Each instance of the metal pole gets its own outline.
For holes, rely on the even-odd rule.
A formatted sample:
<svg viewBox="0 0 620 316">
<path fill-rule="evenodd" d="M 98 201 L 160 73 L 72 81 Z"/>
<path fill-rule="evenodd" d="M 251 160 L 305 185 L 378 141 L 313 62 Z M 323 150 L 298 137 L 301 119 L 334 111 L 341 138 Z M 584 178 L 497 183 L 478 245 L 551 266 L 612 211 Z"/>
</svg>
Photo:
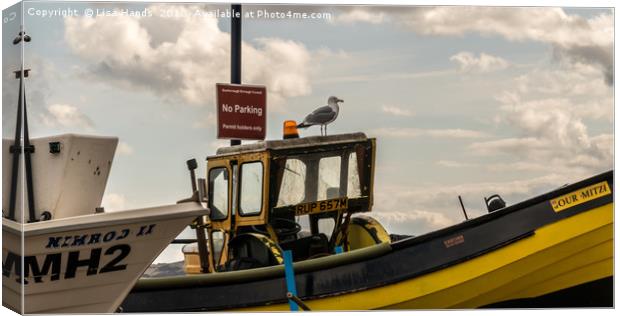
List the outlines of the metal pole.
<svg viewBox="0 0 620 316">
<path fill-rule="evenodd" d="M 466 220 L 468 220 L 468 217 L 461 197 L 460 194 L 458 197 L 460 204 L 462 208 L 462 210 Z"/>
<path fill-rule="evenodd" d="M 24 148 L 25 169 L 26 179 L 26 185 L 28 197 L 29 217 L 29 223 L 36 222 L 40 221 L 36 218 L 35 211 L 35 204 L 33 184 L 34 184 L 32 167 L 31 156 L 35 151 L 35 147 L 30 142 L 29 138 L 29 134 L 27 112 L 27 108 L 25 86 L 23 88 L 23 114 L 24 124 L 23 122 Z"/>
<path fill-rule="evenodd" d="M 296 283 L 293 262 L 293 258 L 292 251 L 286 249 L 283 253 L 284 266 L 285 272 L 285 278 L 287 290 L 287 296 L 289 299 L 289 303 L 290 311 L 298 311 L 299 309 L 297 304 L 294 300 L 290 298 L 297 296 Z"/>
<path fill-rule="evenodd" d="M 28 222 L 34 222 L 38 221 L 35 217 L 35 206 L 31 160 L 31 154 L 34 153 L 34 146 L 30 144 L 28 128 L 28 121 L 27 116 L 24 78 L 28 76 L 29 69 L 24 69 L 24 62 L 23 58 L 24 52 L 24 44 L 31 41 L 30 36 L 25 33 L 23 25 L 20 25 L 20 31 L 17 37 L 13 41 L 13 45 L 19 44 L 23 41 L 20 47 L 22 57 L 20 70 L 15 72 L 16 78 L 20 79 L 17 116 L 14 144 L 10 147 L 10 152 L 13 156 L 11 187 L 9 202 L 9 213 L 7 218 L 15 221 L 15 215 L 17 188 L 17 184 L 19 169 L 19 156 L 24 150 L 25 158 L 25 179 L 28 198 L 29 216 Z M 21 146 L 22 128 L 22 122 L 23 127 L 24 147 Z M 24 217 L 22 209 L 22 223 Z"/>
<path fill-rule="evenodd" d="M 231 84 L 241 84 L 241 57 L 242 53 L 241 49 L 242 29 L 242 8 L 240 4 L 232 4 L 231 7 L 231 73 Z M 241 144 L 241 140 L 235 139 L 230 139 L 230 145 L 232 146 Z"/>
<path fill-rule="evenodd" d="M 23 66 L 20 75 L 20 79 L 19 92 L 17 112 L 17 117 L 14 141 L 13 145 L 11 147 L 11 152 L 13 156 L 12 167 L 11 189 L 10 194 L 8 219 L 15 220 L 15 214 L 17 191 L 17 186 L 19 167 L 19 157 L 22 151 L 21 142 L 22 116 L 22 100 L 23 78 Z M 23 212 L 22 217 L 23 219 Z"/>
<path fill-rule="evenodd" d="M 197 218 L 196 223 L 196 229 L 197 243 L 199 255 L 199 259 L 201 268 L 201 272 L 207 273 L 209 268 L 207 242 L 206 236 L 204 231 L 205 227 L 205 223 L 203 215 L 202 215 Z M 192 197 L 196 197 L 198 202 L 202 204 L 203 198 L 203 191 L 199 189 L 196 183 L 195 171 L 198 166 L 196 159 L 191 159 L 186 161 L 187 166 L 190 173 L 191 184 L 192 190 Z"/>
</svg>

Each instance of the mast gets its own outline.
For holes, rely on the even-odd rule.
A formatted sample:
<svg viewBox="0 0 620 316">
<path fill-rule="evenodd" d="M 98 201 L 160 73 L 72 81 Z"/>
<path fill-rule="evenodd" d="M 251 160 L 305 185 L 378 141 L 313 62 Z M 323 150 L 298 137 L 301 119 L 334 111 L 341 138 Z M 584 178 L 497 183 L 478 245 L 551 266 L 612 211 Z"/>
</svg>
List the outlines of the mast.
<svg viewBox="0 0 620 316">
<path fill-rule="evenodd" d="M 38 221 L 35 215 L 35 203 L 33 185 L 33 179 L 31 155 L 35 152 L 34 145 L 30 144 L 25 90 L 24 78 L 28 77 L 30 69 L 24 69 L 24 63 L 23 59 L 24 53 L 24 44 L 31 41 L 31 37 L 25 33 L 23 26 L 21 24 L 19 34 L 13 41 L 13 45 L 17 45 L 24 41 L 21 45 L 21 52 L 22 60 L 20 70 L 14 72 L 17 80 L 20 79 L 16 124 L 14 142 L 10 148 L 10 152 L 13 156 L 12 167 L 11 188 L 9 200 L 9 213 L 6 217 L 15 221 L 15 211 L 17 200 L 17 189 L 19 169 L 20 154 L 24 151 L 25 174 L 25 178 L 28 201 L 29 215 L 29 223 Z M 23 147 L 21 146 L 22 142 L 22 123 L 23 125 Z"/>
</svg>

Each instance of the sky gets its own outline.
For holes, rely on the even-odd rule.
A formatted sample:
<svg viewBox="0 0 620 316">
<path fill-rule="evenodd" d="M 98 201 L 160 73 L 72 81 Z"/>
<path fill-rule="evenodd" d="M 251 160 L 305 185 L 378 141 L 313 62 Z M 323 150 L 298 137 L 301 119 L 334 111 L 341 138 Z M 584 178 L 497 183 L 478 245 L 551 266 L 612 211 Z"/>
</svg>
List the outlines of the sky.
<svg viewBox="0 0 620 316">
<path fill-rule="evenodd" d="M 244 5 L 243 12 L 272 13 L 291 11 L 322 14 L 321 19 L 249 18 L 243 19 L 242 82 L 267 86 L 267 139 L 280 139 L 282 122 L 290 118 L 298 121 L 333 95 L 344 100 L 338 120 L 329 126 L 329 134 L 359 132 L 378 138 L 373 214 L 391 233 L 418 235 L 464 221 L 458 196 L 462 197 L 470 219 L 487 213 L 483 198 L 498 193 L 510 205 L 613 168 L 613 81 L 614 11 L 608 8 L 438 6 L 294 6 Z M 69 132 L 120 137 L 102 205 L 110 212 L 172 203 L 191 194 L 185 160 L 197 158 L 201 177 L 205 175 L 205 158 L 229 141 L 216 139 L 215 83 L 230 81 L 230 20 L 206 15 L 216 9 L 225 11 L 229 5 L 191 4 L 25 2 L 24 26 L 33 39 L 25 48 L 24 63 L 33 71 L 26 85 L 32 138 Z M 3 80 L 2 133 L 5 138 L 13 134 L 17 81 Z M 3 26 L 3 76 L 8 76 L 19 66 L 19 53 L 7 39 L 18 32 L 14 25 Z M 85 16 L 88 9 L 96 13 L 115 9 L 150 12 L 152 16 Z M 158 261 L 181 260 L 179 248 L 167 250 Z M 77 9 L 79 16 L 42 16 L 50 13 Z M 302 136 L 319 135 L 318 126 L 301 131 Z"/>
</svg>

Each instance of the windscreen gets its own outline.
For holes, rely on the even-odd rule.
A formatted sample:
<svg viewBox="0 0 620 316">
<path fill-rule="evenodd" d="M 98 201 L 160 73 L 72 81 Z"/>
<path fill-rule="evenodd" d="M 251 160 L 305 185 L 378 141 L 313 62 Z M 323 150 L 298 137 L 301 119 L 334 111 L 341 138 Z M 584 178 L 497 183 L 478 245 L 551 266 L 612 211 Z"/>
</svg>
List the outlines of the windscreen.
<svg viewBox="0 0 620 316">
<path fill-rule="evenodd" d="M 342 197 L 355 198 L 361 197 L 361 191 L 360 174 L 358 154 L 354 151 L 341 151 L 337 152 L 330 152 L 307 154 L 279 158 L 276 165 L 281 169 L 277 171 L 281 178 L 278 193 L 277 207 L 338 198 Z"/>
</svg>

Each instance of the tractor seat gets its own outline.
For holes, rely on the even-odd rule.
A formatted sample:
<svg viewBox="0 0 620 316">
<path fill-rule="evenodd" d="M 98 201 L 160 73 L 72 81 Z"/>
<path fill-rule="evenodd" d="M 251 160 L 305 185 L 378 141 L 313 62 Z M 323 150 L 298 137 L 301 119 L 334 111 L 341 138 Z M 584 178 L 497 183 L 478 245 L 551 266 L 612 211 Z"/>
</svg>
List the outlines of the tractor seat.
<svg viewBox="0 0 620 316">
<path fill-rule="evenodd" d="M 296 240 L 288 241 L 283 242 L 278 245 L 284 250 L 288 250 L 292 251 L 293 261 L 305 260 L 311 257 L 322 254 L 329 254 L 329 243 L 328 239 L 326 235 L 322 233 L 311 236 L 303 237 Z"/>
</svg>

